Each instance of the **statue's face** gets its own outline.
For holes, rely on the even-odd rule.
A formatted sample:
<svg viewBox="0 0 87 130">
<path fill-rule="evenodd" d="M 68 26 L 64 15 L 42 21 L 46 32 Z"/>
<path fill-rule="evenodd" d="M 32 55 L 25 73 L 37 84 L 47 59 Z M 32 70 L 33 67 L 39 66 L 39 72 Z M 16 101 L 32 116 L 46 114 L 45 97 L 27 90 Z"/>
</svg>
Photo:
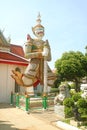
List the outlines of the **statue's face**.
<svg viewBox="0 0 87 130">
<path fill-rule="evenodd" d="M 44 35 L 44 28 L 40 27 L 36 27 L 34 31 L 36 37 L 40 39 L 42 39 Z"/>
</svg>

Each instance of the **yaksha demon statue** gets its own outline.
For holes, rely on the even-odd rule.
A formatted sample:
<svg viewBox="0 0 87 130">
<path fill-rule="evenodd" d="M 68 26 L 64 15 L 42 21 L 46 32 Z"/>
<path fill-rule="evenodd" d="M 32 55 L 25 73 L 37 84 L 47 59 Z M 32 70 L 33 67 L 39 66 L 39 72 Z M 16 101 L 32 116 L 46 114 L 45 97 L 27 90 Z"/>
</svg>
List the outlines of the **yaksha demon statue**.
<svg viewBox="0 0 87 130">
<path fill-rule="evenodd" d="M 31 86 L 35 87 L 39 84 L 44 87 L 45 85 L 45 90 L 43 91 L 47 91 L 47 87 L 53 85 L 54 81 L 56 78 L 55 74 L 52 72 L 47 63 L 47 61 L 51 61 L 51 52 L 48 40 L 44 41 L 42 39 L 44 35 L 44 28 L 41 24 L 40 14 L 39 14 L 37 19 L 37 23 L 35 27 L 32 28 L 32 30 L 34 34 L 37 38 L 36 39 L 32 39 L 30 35 L 28 33 L 27 38 L 27 42 L 25 44 L 25 56 L 28 60 L 29 58 L 29 64 L 26 69 L 24 73 L 25 74 L 21 74 L 20 72 L 12 70 L 13 74 L 12 76 L 19 85 L 25 87 L 31 87 Z"/>
</svg>

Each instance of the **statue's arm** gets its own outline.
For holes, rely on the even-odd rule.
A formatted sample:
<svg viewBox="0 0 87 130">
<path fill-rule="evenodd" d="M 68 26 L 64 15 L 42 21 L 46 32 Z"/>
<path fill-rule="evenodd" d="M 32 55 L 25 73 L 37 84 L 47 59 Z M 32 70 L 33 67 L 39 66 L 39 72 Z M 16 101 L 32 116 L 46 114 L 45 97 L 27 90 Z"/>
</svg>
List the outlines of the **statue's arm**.
<svg viewBox="0 0 87 130">
<path fill-rule="evenodd" d="M 42 56 L 42 52 L 30 52 L 32 53 L 27 53 L 25 56 L 25 57 L 30 59 L 33 58 L 41 58 Z"/>
<path fill-rule="evenodd" d="M 25 45 L 25 57 L 28 59 L 34 58 L 38 58 L 42 57 L 42 52 L 34 49 L 33 51 L 33 45 L 34 47 L 33 43 L 34 39 L 31 38 L 29 34 L 27 36 L 27 41 Z"/>
<path fill-rule="evenodd" d="M 25 56 L 27 59 L 36 58 L 42 58 L 46 57 L 47 61 L 51 61 L 51 51 L 48 40 L 46 40 L 44 44 L 43 50 L 44 51 L 40 50 L 35 49 L 37 50 L 34 49 L 33 51 L 33 40 L 28 34 L 28 38 L 29 37 L 25 46 Z"/>
</svg>

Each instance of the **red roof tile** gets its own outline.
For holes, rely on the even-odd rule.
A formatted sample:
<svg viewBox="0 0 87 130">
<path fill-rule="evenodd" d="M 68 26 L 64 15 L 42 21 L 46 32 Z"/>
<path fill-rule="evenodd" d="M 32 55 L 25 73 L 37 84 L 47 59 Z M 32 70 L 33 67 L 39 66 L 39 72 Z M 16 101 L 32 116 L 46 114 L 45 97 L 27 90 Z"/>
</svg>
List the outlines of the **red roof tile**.
<svg viewBox="0 0 87 130">
<path fill-rule="evenodd" d="M 11 45 L 8 47 L 10 47 L 10 51 L 6 51 L 0 50 L 0 63 L 13 64 L 27 65 L 28 65 L 28 61 L 25 57 L 24 59 L 24 52 L 22 47 L 18 45 L 9 44 Z"/>
<path fill-rule="evenodd" d="M 22 61 L 27 61 L 18 56 L 14 54 L 7 52 L 0 52 L 0 58 L 2 59 L 9 60 Z"/>
<path fill-rule="evenodd" d="M 22 47 L 18 45 L 16 45 L 10 44 L 10 51 L 15 54 L 20 56 L 24 57 L 24 52 Z"/>
<path fill-rule="evenodd" d="M 0 51 L 0 63 L 10 63 L 24 65 L 28 65 L 28 61 L 24 58 L 10 52 L 6 52 Z"/>
</svg>

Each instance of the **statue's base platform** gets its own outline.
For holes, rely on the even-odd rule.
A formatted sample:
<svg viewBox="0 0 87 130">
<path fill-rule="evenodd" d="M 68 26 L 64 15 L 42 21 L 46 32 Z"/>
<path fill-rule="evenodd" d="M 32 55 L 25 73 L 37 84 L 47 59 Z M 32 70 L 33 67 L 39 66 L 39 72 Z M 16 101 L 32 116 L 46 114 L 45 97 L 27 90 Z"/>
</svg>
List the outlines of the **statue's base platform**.
<svg viewBox="0 0 87 130">
<path fill-rule="evenodd" d="M 59 104 L 54 106 L 54 111 L 59 117 L 64 118 L 65 117 L 64 112 L 64 106 Z"/>
</svg>

